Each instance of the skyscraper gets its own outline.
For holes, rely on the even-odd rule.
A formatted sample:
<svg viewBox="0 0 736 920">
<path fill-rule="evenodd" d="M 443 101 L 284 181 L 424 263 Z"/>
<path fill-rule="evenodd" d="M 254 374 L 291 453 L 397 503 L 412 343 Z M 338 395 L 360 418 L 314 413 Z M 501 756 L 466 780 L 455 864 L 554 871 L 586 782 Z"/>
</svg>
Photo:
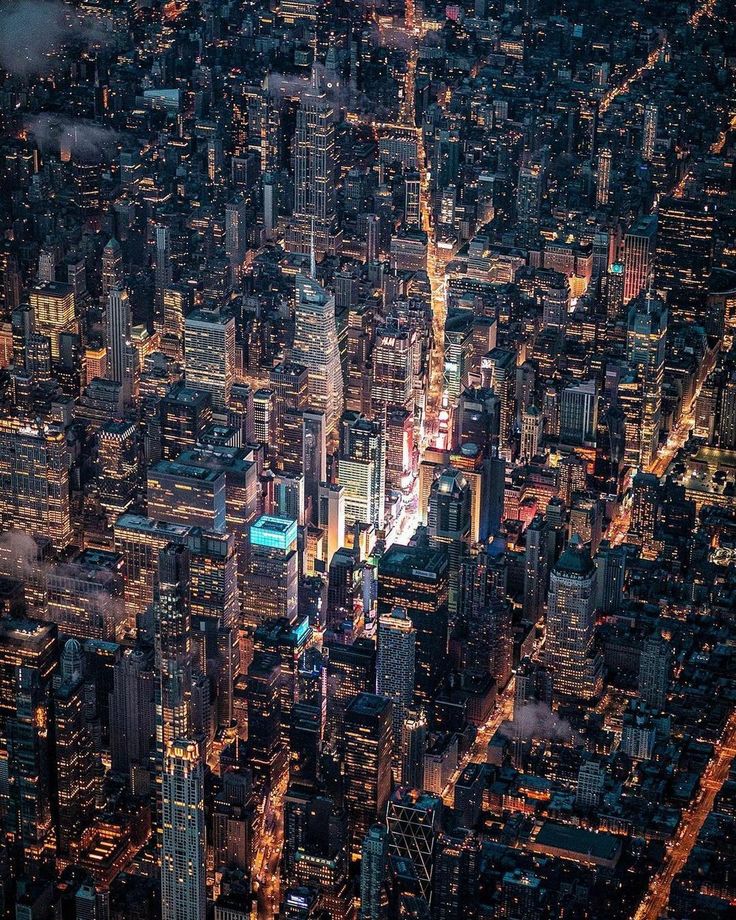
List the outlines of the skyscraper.
<svg viewBox="0 0 736 920">
<path fill-rule="evenodd" d="M 200 309 L 189 314 L 185 321 L 185 380 L 188 387 L 211 394 L 213 411 L 223 416 L 229 405 L 235 370 L 235 319 L 220 310 Z"/>
<path fill-rule="evenodd" d="M 269 617 L 284 617 L 290 622 L 294 622 L 297 614 L 298 586 L 297 525 L 295 520 L 262 515 L 251 526 L 249 552 L 244 583 L 243 609 L 244 621 L 248 627 L 254 628 Z"/>
<path fill-rule="evenodd" d="M 471 488 L 465 476 L 458 470 L 447 468 L 433 483 L 430 491 L 427 527 L 431 542 L 438 546 L 444 546 L 448 553 L 449 565 L 449 591 L 448 606 L 450 617 L 456 617 L 459 611 L 460 597 L 460 571 L 463 558 L 468 550 L 470 539 L 470 524 Z"/>
<path fill-rule="evenodd" d="M 308 371 L 308 404 L 310 409 L 325 413 L 327 434 L 332 437 L 337 436 L 338 422 L 343 408 L 343 382 L 338 343 L 334 297 L 330 294 L 313 279 L 299 274 L 296 280 L 296 296 L 294 340 L 291 355 L 292 360 L 305 366 Z"/>
<path fill-rule="evenodd" d="M 704 324 L 707 313 L 707 289 L 712 266 L 716 217 L 713 209 L 699 201 L 673 197 L 662 200 L 659 209 L 659 224 L 657 240 L 657 254 L 656 289 L 664 294 L 673 320 L 679 322 Z"/>
<path fill-rule="evenodd" d="M 113 237 L 108 242 L 103 250 L 102 257 L 102 294 L 103 300 L 106 300 L 113 288 L 121 287 L 123 282 L 123 264 L 122 251 L 119 242 Z"/>
<path fill-rule="evenodd" d="M 526 545 L 524 557 L 524 575 L 523 608 L 524 616 L 532 623 L 536 623 L 544 612 L 550 569 L 554 551 L 554 534 L 542 515 L 537 514 L 526 531 Z"/>
<path fill-rule="evenodd" d="M 78 329 L 74 288 L 69 284 L 53 281 L 37 283 L 30 291 L 30 303 L 35 320 L 36 331 L 50 338 L 52 360 L 57 363 L 60 359 L 60 337 L 65 333 L 76 333 Z"/>
<path fill-rule="evenodd" d="M 325 564 L 328 569 L 334 553 L 344 545 L 345 537 L 345 504 L 344 487 L 333 483 L 322 482 L 319 486 L 317 525 L 324 530 L 326 541 Z"/>
<path fill-rule="evenodd" d="M 389 854 L 412 860 L 418 879 L 421 893 L 429 904 L 432 900 L 435 853 L 435 848 L 441 825 L 443 805 L 439 796 L 417 790 L 400 787 L 394 791 L 388 803 L 386 817 L 386 822 L 389 835 Z"/>
<path fill-rule="evenodd" d="M 50 424 L 27 425 L 16 419 L 0 420 L 0 506 L 4 525 L 19 527 L 38 536 L 47 536 L 58 550 L 64 550 L 72 540 L 70 496 L 70 475 L 71 459 L 65 431 L 59 426 Z"/>
<path fill-rule="evenodd" d="M 656 104 L 652 103 L 647 103 L 644 110 L 642 130 L 642 157 L 646 162 L 651 162 L 654 154 L 658 123 L 658 108 Z"/>
<path fill-rule="evenodd" d="M 386 448 L 382 421 L 371 421 L 356 412 L 345 412 L 340 421 L 340 442 L 338 468 L 338 481 L 344 490 L 345 502 L 345 527 L 350 528 L 357 522 L 370 525 L 379 530 L 384 525 Z"/>
<path fill-rule="evenodd" d="M 318 73 L 315 67 L 310 88 L 303 96 L 298 110 L 294 140 L 294 218 L 286 239 L 287 247 L 296 252 L 308 252 L 312 244 L 319 256 L 336 251 L 336 199 L 335 180 L 336 158 L 335 113 L 332 101 L 321 87 Z"/>
<path fill-rule="evenodd" d="M 641 648 L 638 678 L 639 697 L 648 705 L 658 711 L 664 708 L 669 688 L 671 664 L 671 651 L 667 642 L 660 635 L 648 637 Z"/>
<path fill-rule="evenodd" d="M 378 581 L 378 615 L 388 614 L 397 606 L 405 608 L 417 634 L 415 686 L 418 701 L 430 702 L 445 670 L 448 635 L 448 557 L 444 548 L 435 548 L 425 544 L 405 546 L 394 543 L 379 560 Z"/>
<path fill-rule="evenodd" d="M 528 461 L 539 454 L 542 439 L 544 419 L 539 409 L 535 406 L 530 406 L 523 411 L 522 417 L 521 438 L 520 459 Z"/>
<path fill-rule="evenodd" d="M 595 647 L 595 569 L 589 553 L 578 535 L 574 535 L 551 572 L 547 620 L 547 641 L 545 649 L 545 662 L 552 675 L 554 697 L 565 698 L 592 699 L 599 693 L 601 682 L 601 658 Z"/>
<path fill-rule="evenodd" d="M 14 782 L 10 784 L 2 819 L 6 840 L 15 842 L 10 850 L 19 868 L 33 878 L 51 867 L 54 856 L 55 845 L 51 798 L 52 782 L 52 763 L 48 728 L 51 711 L 51 678 L 56 665 L 57 629 L 55 625 L 20 619 L 5 619 L 0 622 L 0 752 Z"/>
<path fill-rule="evenodd" d="M 538 235 L 540 227 L 542 194 L 543 194 L 544 170 L 540 163 L 528 160 L 519 170 L 516 204 L 517 219 L 523 241 L 529 243 L 535 241 Z"/>
<path fill-rule="evenodd" d="M 79 843 L 83 829 L 89 825 L 94 815 L 95 794 L 102 774 L 97 770 L 93 738 L 87 723 L 81 646 L 76 639 L 69 639 L 65 644 L 60 659 L 60 667 L 54 693 L 56 736 L 56 799 L 58 830 L 57 845 L 60 853 L 66 855 Z"/>
<path fill-rule="evenodd" d="M 123 403 L 128 404 L 137 391 L 136 381 L 138 370 L 138 357 L 132 342 L 132 313 L 128 293 L 124 288 L 113 286 L 109 293 L 106 318 L 107 372 L 109 379 L 121 384 L 123 389 Z"/>
<path fill-rule="evenodd" d="M 158 759 L 161 764 L 170 744 L 178 739 L 188 737 L 192 728 L 192 664 L 189 568 L 189 551 L 186 546 L 170 544 L 160 550 L 154 614 L 156 664 L 158 672 L 156 734 Z"/>
<path fill-rule="evenodd" d="M 381 920 L 384 910 L 385 891 L 384 887 L 388 861 L 388 833 L 383 826 L 377 824 L 370 827 L 364 838 L 361 851 L 360 894 L 360 920 Z"/>
<path fill-rule="evenodd" d="M 611 174 L 612 156 L 611 149 L 604 148 L 599 151 L 597 158 L 596 179 L 596 204 L 601 207 L 605 207 L 609 203 Z"/>
<path fill-rule="evenodd" d="M 393 704 L 393 727 L 394 765 L 399 776 L 402 757 L 401 745 L 402 739 L 402 728 L 408 707 L 412 705 L 414 694 L 416 641 L 416 631 L 413 627 L 405 609 L 397 607 L 390 613 L 379 617 L 377 649 L 377 661 L 376 690 L 378 694 L 390 698 Z"/>
<path fill-rule="evenodd" d="M 392 718 L 392 705 L 390 699 L 370 693 L 360 693 L 348 706 L 345 712 L 344 723 L 345 758 L 344 763 L 344 800 L 350 823 L 352 856 L 356 859 L 360 857 L 364 838 L 370 827 L 383 815 L 391 790 Z"/>
<path fill-rule="evenodd" d="M 206 848 L 204 798 L 204 773 L 198 742 L 178 739 L 167 744 L 163 768 L 163 841 L 161 855 L 161 904 L 162 920 L 205 920 L 207 910 L 206 887 Z"/>
<path fill-rule="evenodd" d="M 624 266 L 624 288 L 623 301 L 625 305 L 648 287 L 651 278 L 655 255 L 655 242 L 657 234 L 657 215 L 647 215 L 638 219 L 625 235 L 623 260 Z"/>
<path fill-rule="evenodd" d="M 662 301 L 647 294 L 637 298 L 630 304 L 628 317 L 627 346 L 629 364 L 638 369 L 642 387 L 639 468 L 646 469 L 650 466 L 657 454 L 661 424 L 662 389 L 664 378 L 665 352 L 668 317 L 668 312 Z"/>
<path fill-rule="evenodd" d="M 163 224 L 155 227 L 155 289 L 156 307 L 160 314 L 163 308 L 164 291 L 171 285 L 173 277 L 173 267 L 171 257 L 171 229 Z"/>
</svg>

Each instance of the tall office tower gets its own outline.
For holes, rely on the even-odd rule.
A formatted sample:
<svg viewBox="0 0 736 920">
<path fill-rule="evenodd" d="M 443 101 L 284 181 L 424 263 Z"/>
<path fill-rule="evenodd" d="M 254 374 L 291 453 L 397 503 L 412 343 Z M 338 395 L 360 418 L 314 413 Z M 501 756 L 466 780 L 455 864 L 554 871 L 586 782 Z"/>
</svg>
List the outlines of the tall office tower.
<svg viewBox="0 0 736 920">
<path fill-rule="evenodd" d="M 449 587 L 448 556 L 443 547 L 435 547 L 423 544 L 406 546 L 394 544 L 380 557 L 378 572 L 378 616 L 389 613 L 397 606 L 405 608 L 417 633 L 415 690 L 418 701 L 429 704 L 445 672 L 448 635 L 448 593 Z"/>
<path fill-rule="evenodd" d="M 272 390 L 265 388 L 259 388 L 253 395 L 253 435 L 255 440 L 269 447 L 271 451 L 275 451 L 276 447 L 279 415 L 276 396 Z"/>
<path fill-rule="evenodd" d="M 445 322 L 444 337 L 444 373 L 443 384 L 452 406 L 455 406 L 467 382 L 472 363 L 474 350 L 473 335 L 474 331 L 472 315 L 464 311 L 460 313 L 450 314 Z"/>
<path fill-rule="evenodd" d="M 225 253 L 230 263 L 231 283 L 237 283 L 241 274 L 247 246 L 246 206 L 243 196 L 238 194 L 225 205 Z"/>
<path fill-rule="evenodd" d="M 206 883 L 206 839 L 204 797 L 204 771 L 201 752 L 197 741 L 177 739 L 166 745 L 163 774 L 163 843 L 161 853 L 161 920 L 205 920 L 207 912 Z"/>
<path fill-rule="evenodd" d="M 128 510 L 135 500 L 139 482 L 139 443 L 137 425 L 132 421 L 110 420 L 103 424 L 98 433 L 99 498 L 101 506 L 111 519 L 115 518 Z"/>
<path fill-rule="evenodd" d="M 569 445 L 582 446 L 594 446 L 596 441 L 598 420 L 598 399 L 597 384 L 595 380 L 590 380 L 565 388 L 562 392 L 560 403 L 560 440 Z"/>
<path fill-rule="evenodd" d="M 117 519 L 114 525 L 114 549 L 122 555 L 125 592 L 125 609 L 126 617 L 131 624 L 155 600 L 155 590 L 159 566 L 159 553 L 170 543 L 185 543 L 189 534 L 189 527 L 155 520 L 128 512 Z"/>
<path fill-rule="evenodd" d="M 157 225 L 155 231 L 155 295 L 156 309 L 160 314 L 163 310 L 163 303 L 164 291 L 171 286 L 173 279 L 173 265 L 171 255 L 171 229 L 163 225 Z"/>
<path fill-rule="evenodd" d="M 543 194 L 544 170 L 541 163 L 532 161 L 527 153 L 526 160 L 519 170 L 516 203 L 517 222 L 522 240 L 526 245 L 535 241 L 539 234 L 541 219 L 541 206 Z"/>
<path fill-rule="evenodd" d="M 101 195 L 101 181 L 102 165 L 100 161 L 92 163 L 73 158 L 71 165 L 72 173 L 73 203 L 84 219 L 89 218 L 99 210 Z"/>
<path fill-rule="evenodd" d="M 471 516 L 471 501 L 472 497 L 470 484 L 462 472 L 447 467 L 433 483 L 430 492 L 427 519 L 427 530 L 432 544 L 446 549 L 448 556 L 449 587 L 448 606 L 451 621 L 457 618 L 460 611 L 460 574 L 462 562 L 469 549 Z"/>
<path fill-rule="evenodd" d="M 640 452 L 639 467 L 646 470 L 657 456 L 661 423 L 661 410 L 668 314 L 667 309 L 662 301 L 647 294 L 635 299 L 629 306 L 627 334 L 627 354 L 629 365 L 638 368 L 642 387 L 642 400 L 640 434 Z"/>
<path fill-rule="evenodd" d="M 356 412 L 345 412 L 340 421 L 340 439 L 338 469 L 338 480 L 345 493 L 345 522 L 347 529 L 357 522 L 371 525 L 378 530 L 383 529 L 385 505 L 385 451 L 384 428 L 382 420 L 370 421 Z"/>
<path fill-rule="evenodd" d="M 404 786 L 413 789 L 422 789 L 424 785 L 424 756 L 426 752 L 428 732 L 428 723 L 425 711 L 416 709 L 406 712 L 401 735 L 402 761 L 401 770 L 397 777 Z"/>
<path fill-rule="evenodd" d="M 17 667 L 15 683 L 11 688 L 14 711 L 7 719 L 5 725 L 5 759 L 7 774 L 10 780 L 9 799 L 5 808 L 5 840 L 13 840 L 17 849 L 16 864 L 21 873 L 34 880 L 51 871 L 56 845 L 52 816 L 52 752 L 48 727 L 52 716 L 47 683 L 42 682 L 38 670 L 21 665 Z"/>
<path fill-rule="evenodd" d="M 169 544 L 160 551 L 156 594 L 154 605 L 155 654 L 159 678 L 156 697 L 157 708 L 156 737 L 159 762 L 163 762 L 165 752 L 171 743 L 190 734 L 192 727 L 192 669 L 189 567 L 189 552 L 186 546 Z"/>
<path fill-rule="evenodd" d="M 390 322 L 377 329 L 372 356 L 373 374 L 371 389 L 371 410 L 374 418 L 381 419 L 390 411 L 396 409 L 402 409 L 414 414 L 413 363 L 414 350 L 410 332 L 406 329 L 402 329 L 396 321 Z"/>
<path fill-rule="evenodd" d="M 707 314 L 707 291 L 713 261 L 715 220 L 715 212 L 708 206 L 698 201 L 678 198 L 666 198 L 659 205 L 659 225 L 657 241 L 656 289 L 665 295 L 668 307 L 674 321 L 704 325 Z"/>
<path fill-rule="evenodd" d="M 224 416 L 228 410 L 235 371 L 235 319 L 221 310 L 200 309 L 192 312 L 185 318 L 185 380 L 187 388 L 208 392 L 212 399 L 212 408 L 217 415 Z"/>
<path fill-rule="evenodd" d="M 641 649 L 638 677 L 638 686 L 640 699 L 657 711 L 664 709 L 669 688 L 672 663 L 672 658 L 670 646 L 660 635 L 649 636 L 645 641 Z"/>
<path fill-rule="evenodd" d="M 210 393 L 202 389 L 193 389 L 178 383 L 173 386 L 160 402 L 161 449 L 163 459 L 174 460 L 186 450 L 195 446 L 199 440 L 201 435 L 212 423 L 212 399 Z"/>
<path fill-rule="evenodd" d="M 127 775 L 134 764 L 145 765 L 154 744 L 156 723 L 156 678 L 153 655 L 143 647 L 125 648 L 115 662 L 113 678 L 113 690 L 110 701 L 110 741 L 112 770 L 120 774 Z"/>
<path fill-rule="evenodd" d="M 620 315 L 623 309 L 624 297 L 624 286 L 625 270 L 623 262 L 614 262 L 607 268 L 605 279 L 605 296 L 606 314 L 609 319 L 614 320 Z"/>
<path fill-rule="evenodd" d="M 317 524 L 325 533 L 326 546 L 324 558 L 325 567 L 328 568 L 336 551 L 344 546 L 345 538 L 345 499 L 343 486 L 326 482 L 319 485 Z"/>
<path fill-rule="evenodd" d="M 526 531 L 526 545 L 524 557 L 524 574 L 523 611 L 525 619 L 536 624 L 544 612 L 550 569 L 553 561 L 555 544 L 554 532 L 541 514 L 537 514 Z"/>
<path fill-rule="evenodd" d="M 162 353 L 178 363 L 183 362 L 184 330 L 185 316 L 191 311 L 192 297 L 191 291 L 187 287 L 169 286 L 163 291 L 163 322 L 160 341 Z"/>
<path fill-rule="evenodd" d="M 343 404 L 343 381 L 335 313 L 335 299 L 312 278 L 298 274 L 296 281 L 296 297 L 294 339 L 291 354 L 291 360 L 306 366 L 308 373 L 308 405 L 311 410 L 324 412 L 328 437 L 336 437 Z"/>
<path fill-rule="evenodd" d="M 273 493 L 273 514 L 278 517 L 290 518 L 296 520 L 299 527 L 305 526 L 304 476 L 300 474 L 280 472 L 275 474 L 271 484 Z"/>
<path fill-rule="evenodd" d="M 122 252 L 120 244 L 113 236 L 103 249 L 102 257 L 101 280 L 103 302 L 107 302 L 110 292 L 115 288 L 122 288 L 124 279 L 124 272 Z"/>
<path fill-rule="evenodd" d="M 301 469 L 303 473 L 305 482 L 305 500 L 309 514 L 309 519 L 314 523 L 318 521 L 318 504 L 320 493 L 320 487 L 327 477 L 327 439 L 326 416 L 324 412 L 308 410 L 302 413 L 302 462 Z"/>
<path fill-rule="evenodd" d="M 108 378 L 122 385 L 123 401 L 127 405 L 136 394 L 139 363 L 137 352 L 132 343 L 132 313 L 128 293 L 124 288 L 112 287 L 108 299 L 106 321 L 107 370 Z"/>
<path fill-rule="evenodd" d="M 349 816 L 351 839 L 350 849 L 353 859 L 359 859 L 364 838 L 368 830 L 378 819 L 382 818 L 391 792 L 392 718 L 392 703 L 386 698 L 370 693 L 361 693 L 351 701 L 344 713 L 344 803 Z"/>
<path fill-rule="evenodd" d="M 0 423 L 0 505 L 4 525 L 20 528 L 37 536 L 48 537 L 57 550 L 63 550 L 72 542 L 72 531 L 70 501 L 70 471 L 71 461 L 65 431 L 54 425 L 25 425 L 16 420 L 9 419 Z"/>
<path fill-rule="evenodd" d="M 351 645 L 346 645 L 339 641 L 328 641 L 323 648 L 327 659 L 327 734 L 333 746 L 341 749 L 343 740 L 345 710 L 354 697 L 363 692 L 373 692 L 376 685 L 376 648 L 372 640 L 360 637 Z"/>
<path fill-rule="evenodd" d="M 414 413 L 403 410 L 397 410 L 387 414 L 386 421 L 386 488 L 396 490 L 406 494 L 414 480 L 416 471 L 415 450 Z"/>
<path fill-rule="evenodd" d="M 37 275 L 40 282 L 48 282 L 56 280 L 57 263 L 59 256 L 58 247 L 51 247 L 48 249 L 42 249 L 39 254 L 38 267 L 38 271 Z"/>
<path fill-rule="evenodd" d="M 335 183 L 336 159 L 335 114 L 332 102 L 319 86 L 318 75 L 314 69 L 311 89 L 304 94 L 297 114 L 293 148 L 294 160 L 294 201 L 293 222 L 286 239 L 287 248 L 297 252 L 308 252 L 312 244 L 319 256 L 336 253 L 336 196 Z"/>
<path fill-rule="evenodd" d="M 543 433 L 544 419 L 540 410 L 535 406 L 530 406 L 522 411 L 521 439 L 520 458 L 523 461 L 529 461 L 539 454 Z"/>
<path fill-rule="evenodd" d="M 596 608 L 604 613 L 614 613 L 620 609 L 624 593 L 626 570 L 626 548 L 622 546 L 612 546 L 607 540 L 601 542 L 595 561 L 597 570 L 596 587 Z"/>
<path fill-rule="evenodd" d="M 578 535 L 574 535 L 551 572 L 547 620 L 547 641 L 545 649 L 545 662 L 552 675 L 554 696 L 559 698 L 592 699 L 599 693 L 601 682 L 601 658 L 595 647 L 595 569 L 589 553 Z"/>
<path fill-rule="evenodd" d="M 156 519 L 189 526 L 198 526 L 221 533 L 226 531 L 226 477 L 223 469 L 214 469 L 194 463 L 160 460 L 150 466 L 147 475 L 148 510 L 150 515 Z"/>
<path fill-rule="evenodd" d="M 283 770 L 285 761 L 281 729 L 281 667 L 277 653 L 257 651 L 248 667 L 246 681 L 246 691 L 248 722 L 248 738 L 247 743 L 248 763 L 252 771 L 256 788 L 260 790 L 274 787 Z"/>
<path fill-rule="evenodd" d="M 454 834 L 440 834 L 436 846 L 435 867 L 433 887 L 433 916 L 439 920 L 472 920 L 477 916 L 478 906 L 478 887 L 481 846 L 479 838 L 470 830 L 458 829 Z"/>
<path fill-rule="evenodd" d="M 297 525 L 295 520 L 262 515 L 251 526 L 249 554 L 246 568 L 242 606 L 245 626 L 253 629 L 269 618 L 284 617 L 293 624 L 297 616 L 298 582 Z"/>
<path fill-rule="evenodd" d="M 285 361 L 277 364 L 269 371 L 269 389 L 273 391 L 276 397 L 279 411 L 288 410 L 300 412 L 308 408 L 309 396 L 308 384 L 309 378 L 308 369 L 304 365 L 290 361 Z"/>
<path fill-rule="evenodd" d="M 254 633 L 253 646 L 255 653 L 273 653 L 278 655 L 280 664 L 280 687 L 281 737 L 284 747 L 288 746 L 292 712 L 294 705 L 299 699 L 299 687 L 298 676 L 299 662 L 311 640 L 311 630 L 307 616 L 302 616 L 297 622 L 291 622 L 283 617 L 267 620 L 260 624 Z"/>
<path fill-rule="evenodd" d="M 655 247 L 657 236 L 657 215 L 646 215 L 639 218 L 625 235 L 623 260 L 624 264 L 624 288 L 623 299 L 624 305 L 647 289 L 650 283 L 655 257 Z"/>
<path fill-rule="evenodd" d="M 385 910 L 385 882 L 388 863 L 388 833 L 385 828 L 377 824 L 370 827 L 363 840 L 361 851 L 360 886 L 360 909 L 359 916 L 360 920 L 382 920 Z"/>
<path fill-rule="evenodd" d="M 52 379 L 51 350 L 51 342 L 49 337 L 34 332 L 30 334 L 26 342 L 25 369 L 32 380 L 37 383 L 47 383 Z"/>
<path fill-rule="evenodd" d="M 632 505 L 630 527 L 630 533 L 637 543 L 646 544 L 653 541 L 659 517 L 660 491 L 659 477 L 657 475 L 637 472 L 632 482 Z"/>
<path fill-rule="evenodd" d="M 53 865 L 55 845 L 51 801 L 51 773 L 52 760 L 48 727 L 51 714 L 51 681 L 57 658 L 57 626 L 28 620 L 7 618 L 0 621 L 0 753 L 9 777 L 13 780 L 8 785 L 0 824 L 18 875 L 24 873 L 32 878 Z"/>
<path fill-rule="evenodd" d="M 597 157 L 596 174 L 596 205 L 600 207 L 604 207 L 609 203 L 612 159 L 612 154 L 609 148 L 602 148 L 599 152 Z"/>
<path fill-rule="evenodd" d="M 516 353 L 512 350 L 495 347 L 481 361 L 481 372 L 484 379 L 484 386 L 488 386 L 500 400 L 498 429 L 499 433 L 499 453 L 505 456 L 510 450 L 510 446 L 516 413 Z"/>
<path fill-rule="evenodd" d="M 81 645 L 76 639 L 68 639 L 61 654 L 59 672 L 55 680 L 54 699 L 56 790 L 57 847 L 60 854 L 69 855 L 75 845 L 79 845 L 83 829 L 89 825 L 94 815 L 95 797 L 101 777 L 97 767 L 94 742 L 86 716 L 85 696 L 87 692 L 84 681 Z"/>
<path fill-rule="evenodd" d="M 652 103 L 647 103 L 644 111 L 642 131 L 642 158 L 647 162 L 651 162 L 654 155 L 658 124 L 658 108 L 656 104 Z"/>
<path fill-rule="evenodd" d="M 430 904 L 432 899 L 435 849 L 441 826 L 443 805 L 441 797 L 417 790 L 398 787 L 389 799 L 386 815 L 386 822 L 389 835 L 389 854 L 411 860 L 414 866 L 422 895 Z"/>
<path fill-rule="evenodd" d="M 51 357 L 54 362 L 60 361 L 60 337 L 65 333 L 76 333 L 78 329 L 74 291 L 71 285 L 60 282 L 42 282 L 35 285 L 30 291 L 30 305 L 35 321 L 36 331 L 49 337 L 51 344 Z"/>
<path fill-rule="evenodd" d="M 408 707 L 412 705 L 414 694 L 416 642 L 416 631 L 413 627 L 405 609 L 397 607 L 390 613 L 379 618 L 377 645 L 376 690 L 378 694 L 390 698 L 393 704 L 393 722 L 394 764 L 396 775 L 400 775 L 401 756 L 402 728 Z"/>
<path fill-rule="evenodd" d="M 356 617 L 362 615 L 362 605 L 359 601 L 360 591 L 361 565 L 358 552 L 344 546 L 334 554 L 328 570 L 328 585 L 326 623 L 328 628 L 339 629 L 345 622 L 353 625 Z"/>
<path fill-rule="evenodd" d="M 420 199 L 420 174 L 413 172 L 404 174 L 404 222 L 408 228 L 420 229 L 421 224 Z"/>
<path fill-rule="evenodd" d="M 500 411 L 500 399 L 492 390 L 485 388 L 471 388 L 463 391 L 459 399 L 456 415 L 457 423 L 456 439 L 459 447 L 469 442 L 478 445 L 487 456 L 495 456 L 498 450 Z"/>
<path fill-rule="evenodd" d="M 507 567 L 504 557 L 495 551 L 499 544 L 494 542 L 476 555 L 466 560 L 462 573 L 462 611 L 467 639 L 464 653 L 466 666 L 478 669 L 491 674 L 499 687 L 505 686 L 511 676 L 513 656 L 513 635 L 511 619 L 511 608 L 506 597 Z"/>
</svg>

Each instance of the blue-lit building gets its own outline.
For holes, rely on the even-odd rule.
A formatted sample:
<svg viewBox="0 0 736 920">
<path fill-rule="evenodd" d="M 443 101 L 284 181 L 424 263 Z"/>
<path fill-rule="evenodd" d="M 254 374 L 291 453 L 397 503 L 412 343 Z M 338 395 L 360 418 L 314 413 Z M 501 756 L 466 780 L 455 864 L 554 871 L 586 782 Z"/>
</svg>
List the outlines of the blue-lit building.
<svg viewBox="0 0 736 920">
<path fill-rule="evenodd" d="M 262 515 L 251 525 L 246 573 L 244 581 L 243 611 L 246 628 L 252 632 L 264 621 L 276 617 L 283 617 L 293 624 L 297 616 L 298 594 L 298 571 L 297 524 L 295 520 Z"/>
</svg>

